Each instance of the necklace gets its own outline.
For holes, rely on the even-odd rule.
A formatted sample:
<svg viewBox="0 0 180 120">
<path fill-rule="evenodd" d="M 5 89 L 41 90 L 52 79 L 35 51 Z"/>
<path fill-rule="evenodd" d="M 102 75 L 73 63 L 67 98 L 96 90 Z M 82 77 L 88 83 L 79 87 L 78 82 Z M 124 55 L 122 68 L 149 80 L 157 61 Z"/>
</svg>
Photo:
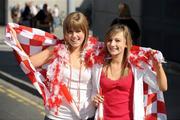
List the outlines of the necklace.
<svg viewBox="0 0 180 120">
<path fill-rule="evenodd" d="M 78 79 L 77 86 L 77 96 L 78 100 L 77 105 L 78 111 L 80 108 L 80 87 L 81 77 L 81 73 L 82 63 L 80 59 L 80 66 Z M 70 92 L 71 83 L 72 79 L 72 72 L 71 59 L 70 60 L 69 64 L 70 62 L 70 76 L 68 80 L 68 86 Z"/>
</svg>

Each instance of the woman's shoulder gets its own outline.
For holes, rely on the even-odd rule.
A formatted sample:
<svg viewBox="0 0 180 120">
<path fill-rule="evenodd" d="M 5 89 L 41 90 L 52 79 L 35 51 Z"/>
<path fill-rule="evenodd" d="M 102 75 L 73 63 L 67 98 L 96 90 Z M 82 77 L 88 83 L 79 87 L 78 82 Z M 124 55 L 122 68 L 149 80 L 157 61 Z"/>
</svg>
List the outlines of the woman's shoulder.
<svg viewBox="0 0 180 120">
<path fill-rule="evenodd" d="M 81 54 L 81 56 L 87 67 L 93 67 L 94 65 L 95 64 L 103 60 L 103 56 L 99 56 L 99 53 L 100 55 L 102 48 L 103 50 L 103 42 L 100 42 L 98 38 L 93 36 L 89 36 L 87 42 L 84 46 L 83 50 Z"/>
<path fill-rule="evenodd" d="M 146 64 L 152 67 L 152 59 L 154 59 L 161 63 L 165 62 L 164 58 L 161 52 L 157 50 L 153 49 L 149 47 L 133 46 L 132 47 L 130 51 L 130 54 L 128 59 L 131 64 L 136 66 L 140 67 L 142 62 L 145 64 Z"/>
</svg>

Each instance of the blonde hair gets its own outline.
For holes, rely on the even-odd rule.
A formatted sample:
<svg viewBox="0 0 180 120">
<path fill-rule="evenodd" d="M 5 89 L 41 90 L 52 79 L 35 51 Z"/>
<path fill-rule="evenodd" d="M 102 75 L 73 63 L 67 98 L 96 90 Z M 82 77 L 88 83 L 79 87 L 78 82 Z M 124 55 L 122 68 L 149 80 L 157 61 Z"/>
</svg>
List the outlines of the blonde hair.
<svg viewBox="0 0 180 120">
<path fill-rule="evenodd" d="M 65 36 L 69 31 L 73 30 L 77 31 L 75 30 L 82 30 L 85 35 L 85 39 L 83 43 L 83 47 L 87 41 L 89 34 L 89 29 L 88 22 L 85 16 L 80 12 L 72 12 L 74 13 L 70 13 L 65 19 L 63 23 L 63 32 Z"/>
<path fill-rule="evenodd" d="M 125 49 L 123 57 L 122 70 L 121 74 L 123 75 L 125 74 L 125 70 L 128 66 L 127 67 L 129 53 L 132 46 L 132 40 L 131 36 L 130 31 L 129 31 L 127 26 L 123 25 L 115 24 L 117 25 L 114 25 L 111 27 L 110 28 L 107 32 L 105 36 L 105 51 L 106 51 L 108 55 L 110 55 L 107 49 L 107 43 L 111 38 L 113 36 L 120 32 L 123 32 L 124 38 L 126 39 L 126 43 L 127 47 Z"/>
</svg>

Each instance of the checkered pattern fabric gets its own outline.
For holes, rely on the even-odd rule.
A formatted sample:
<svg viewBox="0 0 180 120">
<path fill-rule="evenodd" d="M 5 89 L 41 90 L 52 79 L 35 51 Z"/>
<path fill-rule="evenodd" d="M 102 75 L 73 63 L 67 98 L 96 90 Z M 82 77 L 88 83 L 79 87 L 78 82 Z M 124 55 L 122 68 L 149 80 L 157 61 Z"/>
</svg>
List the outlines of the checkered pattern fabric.
<svg viewBox="0 0 180 120">
<path fill-rule="evenodd" d="M 78 118 L 80 118 L 80 116 L 79 112 L 75 103 L 72 99 L 72 97 L 66 85 L 62 82 L 59 83 L 59 87 L 60 89 L 58 95 L 54 95 L 54 93 L 50 91 L 49 81 L 50 81 L 47 76 L 47 70 L 48 64 L 46 64 L 40 67 L 35 69 L 30 60 L 29 57 L 30 56 L 40 52 L 46 48 L 50 46 L 59 44 L 64 42 L 63 39 L 59 39 L 54 35 L 35 28 L 31 28 L 12 23 L 9 23 L 6 28 L 6 38 L 5 43 L 11 47 L 12 47 L 15 53 L 16 58 L 21 68 L 27 76 L 28 76 L 32 83 L 38 91 L 42 96 L 44 101 L 45 107 L 48 109 L 52 109 L 56 112 L 53 114 L 57 115 L 58 113 L 58 108 L 60 107 L 62 100 L 61 102 L 61 97 L 64 96 L 71 107 L 73 111 L 74 111 Z M 92 37 L 89 37 L 88 42 L 91 42 L 84 48 L 88 50 L 88 45 L 93 45 L 93 42 L 97 41 Z M 10 31 L 10 26 L 14 29 L 17 35 L 17 36 L 13 37 L 13 35 Z M 20 48 L 15 39 L 16 37 L 19 42 L 21 47 Z M 50 63 L 52 62 L 51 60 Z"/>
<path fill-rule="evenodd" d="M 145 120 L 166 120 L 167 118 L 165 104 L 164 99 L 163 92 L 159 90 L 155 87 L 157 83 L 155 81 L 157 80 L 156 76 L 152 76 L 152 74 L 154 71 L 153 65 L 151 60 L 152 58 L 161 63 L 164 62 L 164 58 L 161 52 L 150 48 L 141 47 L 137 46 L 133 46 L 131 50 L 130 58 L 129 58 L 132 64 L 133 64 L 141 69 L 147 69 L 140 65 L 139 67 L 139 62 L 143 61 L 145 63 L 151 68 L 146 74 L 146 76 L 143 80 L 143 84 L 144 102 Z"/>
<path fill-rule="evenodd" d="M 163 96 L 163 93 L 160 91 L 156 92 L 158 91 L 152 90 L 154 89 L 149 87 L 151 86 L 148 86 L 148 84 L 144 82 L 144 102 L 145 116 L 145 120 L 166 120 L 167 118 L 166 114 L 166 110 Z"/>
<path fill-rule="evenodd" d="M 39 52 L 52 45 L 55 45 L 61 42 L 63 40 L 58 39 L 55 35 L 48 33 L 38 29 L 22 26 L 15 24 L 11 23 L 13 24 L 8 24 L 6 30 L 6 41 L 5 39 L 6 44 L 7 44 L 14 49 L 17 60 L 18 61 L 21 68 L 27 76 L 28 76 L 32 83 L 38 91 L 41 95 L 42 95 L 45 105 L 50 94 L 46 84 L 47 79 L 46 74 L 47 65 L 44 65 L 37 69 L 35 69 L 28 57 Z M 158 91 L 158 94 L 154 89 L 144 82 L 144 104 L 145 116 L 145 120 L 165 120 L 167 119 L 165 105 L 162 91 Z M 17 38 L 22 46 L 23 50 L 18 47 L 10 32 L 9 31 L 9 26 L 12 26 L 15 30 L 17 34 Z"/>
<path fill-rule="evenodd" d="M 38 91 L 42 96 L 44 101 L 44 103 L 45 105 L 49 96 L 49 91 L 46 85 L 47 78 L 46 75 L 47 64 L 44 65 L 36 69 L 34 67 L 31 63 L 31 62 L 28 56 L 34 55 L 35 54 L 41 51 L 50 46 L 55 45 L 61 42 L 61 40 L 59 39 L 54 35 L 35 28 L 31 28 L 27 27 L 12 23 L 9 23 L 6 28 L 6 38 L 5 43 L 9 45 L 9 46 L 13 48 L 16 58 L 20 66 L 23 71 L 28 77 L 31 81 L 32 83 Z M 10 33 L 9 26 L 13 27 L 17 34 L 17 39 L 20 43 L 20 44 L 23 49 L 23 50 L 17 46 L 16 42 L 17 41 L 12 38 L 12 34 Z"/>
</svg>

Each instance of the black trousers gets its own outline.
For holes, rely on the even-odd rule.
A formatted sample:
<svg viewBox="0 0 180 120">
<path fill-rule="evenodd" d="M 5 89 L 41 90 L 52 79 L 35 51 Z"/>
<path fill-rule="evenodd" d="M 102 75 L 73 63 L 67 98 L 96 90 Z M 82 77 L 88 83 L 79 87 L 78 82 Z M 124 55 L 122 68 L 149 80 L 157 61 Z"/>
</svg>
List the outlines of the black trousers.
<svg viewBox="0 0 180 120">
<path fill-rule="evenodd" d="M 45 116 L 44 120 L 53 120 L 51 119 L 46 116 Z M 90 117 L 92 118 L 88 118 L 87 120 L 94 120 L 94 117 Z"/>
</svg>

